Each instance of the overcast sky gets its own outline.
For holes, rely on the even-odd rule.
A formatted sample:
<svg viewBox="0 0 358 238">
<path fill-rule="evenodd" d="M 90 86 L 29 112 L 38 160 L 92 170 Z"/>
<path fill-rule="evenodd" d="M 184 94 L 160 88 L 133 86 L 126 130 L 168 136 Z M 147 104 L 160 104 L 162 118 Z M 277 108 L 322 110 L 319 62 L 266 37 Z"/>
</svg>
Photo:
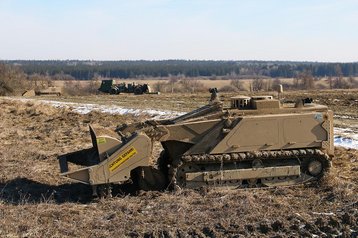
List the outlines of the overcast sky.
<svg viewBox="0 0 358 238">
<path fill-rule="evenodd" d="M 172 59 L 236 60 L 274 60 L 342 62 L 358 61 L 358 0 L 203 0 L 50 0 L 0 0 L 0 59 L 74 59 L 97 60 L 132 60 L 145 59 L 149 60 Z"/>
</svg>

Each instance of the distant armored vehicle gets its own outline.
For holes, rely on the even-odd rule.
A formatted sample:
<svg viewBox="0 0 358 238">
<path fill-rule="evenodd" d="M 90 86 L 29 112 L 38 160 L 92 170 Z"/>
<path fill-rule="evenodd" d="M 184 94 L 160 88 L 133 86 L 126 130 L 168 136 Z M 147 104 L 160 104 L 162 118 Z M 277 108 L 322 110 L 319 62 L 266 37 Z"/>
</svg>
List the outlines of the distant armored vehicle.
<svg viewBox="0 0 358 238">
<path fill-rule="evenodd" d="M 27 97 L 35 96 L 48 95 L 52 95 L 61 96 L 62 94 L 62 89 L 60 87 L 56 87 L 52 86 L 44 89 L 30 90 L 26 91 L 21 95 Z"/>
<path fill-rule="evenodd" d="M 36 95 L 54 95 L 61 96 L 62 94 L 62 89 L 59 87 L 51 86 L 53 87 L 44 88 L 46 89 L 35 90 Z"/>
<path fill-rule="evenodd" d="M 143 94 L 148 94 L 152 93 L 150 88 L 148 84 L 138 84 L 134 83 L 134 82 L 130 84 L 122 83 L 116 84 L 114 80 L 102 80 L 101 86 L 98 90 L 105 93 L 114 94 L 126 93 Z M 155 94 L 157 94 L 158 93 L 153 93 Z"/>
</svg>

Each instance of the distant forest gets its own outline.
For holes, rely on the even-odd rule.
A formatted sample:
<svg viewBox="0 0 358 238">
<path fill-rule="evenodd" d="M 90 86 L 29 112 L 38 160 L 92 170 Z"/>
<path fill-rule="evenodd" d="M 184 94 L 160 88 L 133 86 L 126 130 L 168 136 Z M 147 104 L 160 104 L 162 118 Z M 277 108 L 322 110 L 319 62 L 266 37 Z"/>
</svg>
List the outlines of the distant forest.
<svg viewBox="0 0 358 238">
<path fill-rule="evenodd" d="M 295 77 L 301 73 L 308 73 L 314 77 L 337 76 L 341 77 L 358 76 L 358 62 L 352 63 L 331 63 L 309 62 L 271 61 L 207 61 L 173 60 L 151 61 L 144 60 L 132 61 L 79 61 L 75 60 L 57 61 L 17 60 L 1 61 L 3 63 L 18 66 L 28 75 L 37 74 L 53 76 L 60 75 L 66 75 L 73 78 L 83 80 L 88 80 L 95 77 L 116 78 L 136 78 L 180 76 L 191 77 L 217 77 L 229 76 L 238 78 L 243 77 L 252 77 L 291 78 Z"/>
</svg>

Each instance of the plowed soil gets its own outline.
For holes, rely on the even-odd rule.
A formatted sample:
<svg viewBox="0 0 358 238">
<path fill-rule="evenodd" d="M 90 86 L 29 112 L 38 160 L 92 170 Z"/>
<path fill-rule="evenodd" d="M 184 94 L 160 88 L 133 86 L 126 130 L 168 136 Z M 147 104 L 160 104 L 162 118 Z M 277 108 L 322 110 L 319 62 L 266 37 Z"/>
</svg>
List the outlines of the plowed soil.
<svg viewBox="0 0 358 238">
<path fill-rule="evenodd" d="M 90 188 L 84 185 L 73 183 L 59 176 L 58 155 L 91 146 L 88 125 L 93 125 L 99 133 L 111 134 L 116 125 L 145 119 L 127 115 L 112 115 L 93 112 L 83 115 L 73 112 L 69 109 L 61 109 L 35 102 L 22 102 L 0 99 L 0 237 L 358 237 L 358 151 L 336 147 L 335 154 L 329 174 L 318 183 L 300 186 L 269 189 L 227 190 L 212 189 L 206 190 L 189 190 L 158 192 L 131 191 L 126 187 L 116 187 L 112 198 L 92 200 Z M 356 94 L 349 96 L 337 93 L 332 96 L 325 94 L 319 98 L 321 104 L 330 103 L 338 113 L 355 115 L 350 103 L 356 103 Z M 189 108 L 193 107 L 192 95 L 182 95 L 180 101 Z M 156 101 L 153 96 L 148 95 L 147 102 Z M 163 99 L 163 104 L 167 103 L 175 98 Z M 204 101 L 204 97 L 199 97 L 199 102 Z M 340 100 L 333 103 L 334 98 Z"/>
</svg>

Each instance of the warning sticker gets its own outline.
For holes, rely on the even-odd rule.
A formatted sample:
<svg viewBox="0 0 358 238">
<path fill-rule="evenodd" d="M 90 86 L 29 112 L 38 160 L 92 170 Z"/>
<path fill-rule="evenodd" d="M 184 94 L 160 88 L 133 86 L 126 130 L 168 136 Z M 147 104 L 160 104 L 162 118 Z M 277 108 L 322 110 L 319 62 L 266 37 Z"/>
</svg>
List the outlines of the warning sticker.
<svg viewBox="0 0 358 238">
<path fill-rule="evenodd" d="M 97 138 L 97 144 L 102 144 L 106 143 L 106 139 L 102 137 L 98 137 L 100 138 Z"/>
<path fill-rule="evenodd" d="M 136 149 L 134 147 L 130 147 L 129 149 L 124 152 L 124 153 L 120 155 L 110 164 L 109 165 L 109 170 L 112 172 L 118 168 L 119 166 L 132 157 L 137 153 Z"/>
</svg>

